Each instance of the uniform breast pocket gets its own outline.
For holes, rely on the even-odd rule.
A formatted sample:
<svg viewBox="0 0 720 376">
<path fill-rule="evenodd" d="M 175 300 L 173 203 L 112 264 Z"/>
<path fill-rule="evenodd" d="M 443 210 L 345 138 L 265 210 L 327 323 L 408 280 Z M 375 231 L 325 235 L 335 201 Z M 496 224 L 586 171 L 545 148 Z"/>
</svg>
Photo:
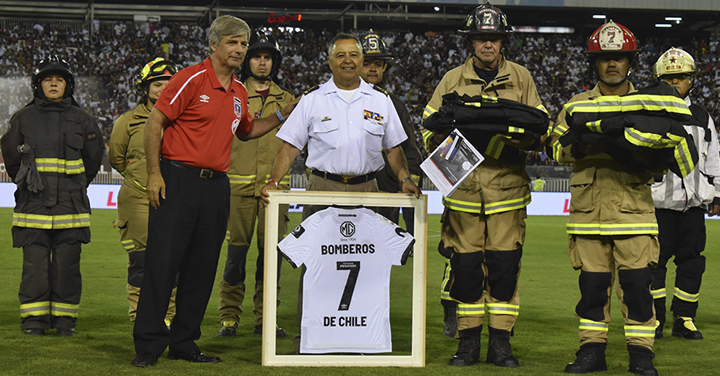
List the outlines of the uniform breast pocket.
<svg viewBox="0 0 720 376">
<path fill-rule="evenodd" d="M 82 130 L 80 124 L 69 121 L 64 128 L 63 132 L 65 139 L 66 160 L 74 160 L 81 159 L 81 152 L 83 148 L 84 144 L 84 139 Z"/>
<path fill-rule="evenodd" d="M 378 152 L 382 151 L 382 142 L 385 132 L 384 126 L 365 120 L 363 122 L 363 127 L 366 147 L 371 151 Z"/>
<path fill-rule="evenodd" d="M 336 149 L 339 145 L 340 140 L 339 137 L 339 127 L 337 122 L 331 120 L 323 121 L 319 120 L 313 122 L 311 126 L 311 132 L 310 137 L 318 141 L 316 144 L 319 152 L 326 152 Z"/>
</svg>

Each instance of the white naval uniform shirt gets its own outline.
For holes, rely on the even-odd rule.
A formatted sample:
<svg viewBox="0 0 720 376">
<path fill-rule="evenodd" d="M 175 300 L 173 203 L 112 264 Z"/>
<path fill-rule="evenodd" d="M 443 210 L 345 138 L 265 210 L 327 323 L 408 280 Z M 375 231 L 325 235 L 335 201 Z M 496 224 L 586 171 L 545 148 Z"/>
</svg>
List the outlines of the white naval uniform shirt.
<svg viewBox="0 0 720 376">
<path fill-rule="evenodd" d="M 384 167 L 382 150 L 394 147 L 405 141 L 407 137 L 391 100 L 388 96 L 374 89 L 360 78 L 360 85 L 350 102 L 342 95 L 332 78 L 315 90 L 303 96 L 297 106 L 277 134 L 280 139 L 302 150 L 306 143 L 309 150 L 305 165 L 309 168 L 340 175 L 362 175 L 377 171 Z"/>
<path fill-rule="evenodd" d="M 404 264 L 414 243 L 413 237 L 404 230 L 378 214 L 366 208 L 346 209 L 331 207 L 314 214 L 301 223 L 295 230 L 278 244 L 278 248 L 294 267 L 304 264 L 307 268 L 303 282 L 303 299 L 300 352 L 311 354 L 340 352 L 345 353 L 380 353 L 392 351 L 391 334 L 389 315 L 389 289 L 391 266 Z"/>
</svg>

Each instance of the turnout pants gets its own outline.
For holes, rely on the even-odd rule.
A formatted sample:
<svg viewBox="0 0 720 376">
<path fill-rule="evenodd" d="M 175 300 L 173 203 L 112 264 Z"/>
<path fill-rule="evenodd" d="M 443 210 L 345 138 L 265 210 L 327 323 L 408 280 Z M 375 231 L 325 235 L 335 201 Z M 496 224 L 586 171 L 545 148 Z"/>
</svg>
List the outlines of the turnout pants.
<svg viewBox="0 0 720 376">
<path fill-rule="evenodd" d="M 462 212 L 446 208 L 442 218 L 441 235 L 445 248 L 452 250 L 450 265 L 454 278 L 443 284 L 449 285 L 449 297 L 457 303 L 458 336 L 463 337 L 479 334 L 486 310 L 488 314 L 488 323 L 491 328 L 506 331 L 512 330 L 519 313 L 519 297 L 517 283 L 520 271 L 520 263 L 525 235 L 525 224 L 526 212 L 525 208 L 490 215 Z"/>
<path fill-rule="evenodd" d="M 656 209 L 656 214 L 659 230 L 660 255 L 657 268 L 652 270 L 653 283 L 651 288 L 656 312 L 656 317 L 662 325 L 666 320 L 666 283 L 667 263 L 671 257 L 676 265 L 676 274 L 671 309 L 674 314 L 680 316 L 695 317 L 697 312 L 699 293 L 706 262 L 705 256 L 701 255 L 705 247 L 706 242 L 705 213 L 704 208 L 692 208 L 685 212 L 663 209 Z"/>
<path fill-rule="evenodd" d="M 90 237 L 89 228 L 78 228 L 49 230 L 13 227 L 14 245 L 23 247 L 23 270 L 19 293 L 21 317 L 21 330 L 35 328 L 42 329 L 59 328 L 74 328 L 76 325 L 82 289 L 82 279 L 80 270 L 81 242 L 87 243 Z"/>
<path fill-rule="evenodd" d="M 254 326 L 262 324 L 263 311 L 264 257 L 266 208 L 262 208 L 260 197 L 244 196 L 233 194 L 230 201 L 230 211 L 227 234 L 228 246 L 227 257 L 223 275 L 219 283 L 219 290 L 220 298 L 219 309 L 221 322 L 230 321 L 239 322 L 242 313 L 245 294 L 246 261 L 248 252 L 253 236 L 257 218 L 257 242 L 258 254 L 256 262 L 255 285 L 253 300 Z M 280 219 L 278 235 L 278 242 L 287 233 L 288 205 L 280 205 Z M 281 259 L 278 263 L 278 278 L 280 277 Z M 280 305 L 279 297 L 276 304 Z M 278 297 L 280 287 L 278 284 Z"/>
<path fill-rule="evenodd" d="M 569 254 L 571 263 L 575 269 L 581 269 L 579 280 L 581 297 L 574 312 L 580 318 L 579 335 L 580 345 L 588 343 L 607 343 L 610 318 L 610 298 L 616 277 L 618 284 L 616 291 L 624 321 L 624 329 L 627 345 L 641 346 L 652 350 L 654 342 L 655 315 L 650 286 L 652 279 L 649 266 L 656 263 L 659 247 L 656 237 L 652 235 L 625 235 L 621 236 L 585 235 L 569 235 Z"/>
<path fill-rule="evenodd" d="M 147 194 L 138 187 L 132 187 L 138 184 L 128 178 L 123 181 L 123 183 L 118 194 L 118 200 L 117 218 L 114 224 L 119 230 L 121 244 L 128 253 L 128 272 L 126 292 L 129 305 L 128 313 L 131 321 L 135 321 L 140 290 L 144 273 L 145 255 L 147 240 L 149 204 Z M 175 289 L 171 297 L 165 320 L 172 321 L 175 315 Z"/>
<path fill-rule="evenodd" d="M 133 334 L 136 352 L 148 351 L 157 357 L 169 346 L 172 351 L 182 354 L 200 350 L 194 342 L 201 336 L 200 326 L 211 294 L 228 219 L 230 192 L 228 177 L 205 179 L 162 160 L 161 169 L 166 186 L 166 199 L 161 199 L 158 209 L 151 208 L 149 214 L 148 241 L 145 260 L 145 271 Z M 165 326 L 163 319 L 177 278 L 176 316 L 169 332 Z"/>
</svg>

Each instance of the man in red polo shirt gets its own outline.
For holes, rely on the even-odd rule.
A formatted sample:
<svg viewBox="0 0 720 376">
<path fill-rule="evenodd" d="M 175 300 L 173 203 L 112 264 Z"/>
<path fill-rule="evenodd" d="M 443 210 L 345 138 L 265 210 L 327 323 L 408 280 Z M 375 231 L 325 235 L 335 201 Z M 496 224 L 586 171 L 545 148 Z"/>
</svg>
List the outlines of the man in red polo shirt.
<svg viewBox="0 0 720 376">
<path fill-rule="evenodd" d="M 194 341 L 200 338 L 200 326 L 213 286 L 219 255 L 226 231 L 229 210 L 230 188 L 226 172 L 229 166 L 233 134 L 243 140 L 259 137 L 283 122 L 296 105 L 297 99 L 271 117 L 253 120 L 248 108 L 246 87 L 232 74 L 245 58 L 250 30 L 245 22 L 233 16 L 220 16 L 211 25 L 209 37 L 210 55 L 203 63 L 184 69 L 173 76 L 158 100 L 147 122 L 145 132 L 150 210 L 144 275 L 133 334 L 137 354 L 132 364 L 138 367 L 151 367 L 169 346 L 168 358 L 204 363 L 218 363 L 220 358 L 203 354 Z M 177 313 L 169 332 L 163 320 L 176 277 L 178 282 L 176 303 Z"/>
</svg>

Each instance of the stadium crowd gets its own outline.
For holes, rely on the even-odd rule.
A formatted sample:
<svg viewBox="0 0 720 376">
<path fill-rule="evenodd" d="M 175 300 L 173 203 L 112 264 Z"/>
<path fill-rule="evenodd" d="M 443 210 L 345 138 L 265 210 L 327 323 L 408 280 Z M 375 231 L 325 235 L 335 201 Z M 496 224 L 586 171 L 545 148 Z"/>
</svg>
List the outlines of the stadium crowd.
<svg viewBox="0 0 720 376">
<path fill-rule="evenodd" d="M 4 131 L 11 115 L 32 99 L 29 82 L 34 64 L 53 53 L 68 61 L 78 77 L 75 97 L 81 106 L 98 120 L 106 140 L 110 137 L 113 121 L 121 114 L 134 106 L 139 97 L 134 87 L 134 78 L 141 67 L 155 55 L 168 58 L 185 67 L 201 62 L 207 54 L 207 30 L 195 24 L 156 24 L 125 22 L 96 24 L 94 34 L 86 28 L 63 26 L 15 26 L 0 30 L 0 36 L 4 42 L 0 47 L 0 110 L 0 132 Z M 387 31 L 378 30 L 395 56 L 388 71 L 386 88 L 405 101 L 414 124 L 419 125 L 424 107 L 443 74 L 462 63 L 471 51 L 458 34 L 451 31 L 417 33 L 396 30 Z M 551 116 L 555 118 L 566 100 L 576 94 L 587 89 L 592 83 L 583 51 L 586 47 L 586 36 L 550 34 L 515 34 L 505 48 L 505 57 L 528 68 L 535 79 L 539 93 Z M 276 27 L 271 30 L 283 53 L 283 60 L 278 82 L 298 94 L 330 78 L 326 43 L 334 36 L 335 31 Z M 695 56 L 700 73 L 694 85 L 693 101 L 708 109 L 714 118 L 719 116 L 720 80 L 720 50 L 718 41 L 692 40 L 686 45 L 678 45 Z M 643 50 L 639 55 L 640 70 L 632 73 L 631 80 L 642 87 L 653 79 L 650 68 L 660 52 L 672 46 L 660 40 L 650 38 L 640 41 Z M 541 152 L 529 155 L 529 164 L 554 164 Z"/>
</svg>

